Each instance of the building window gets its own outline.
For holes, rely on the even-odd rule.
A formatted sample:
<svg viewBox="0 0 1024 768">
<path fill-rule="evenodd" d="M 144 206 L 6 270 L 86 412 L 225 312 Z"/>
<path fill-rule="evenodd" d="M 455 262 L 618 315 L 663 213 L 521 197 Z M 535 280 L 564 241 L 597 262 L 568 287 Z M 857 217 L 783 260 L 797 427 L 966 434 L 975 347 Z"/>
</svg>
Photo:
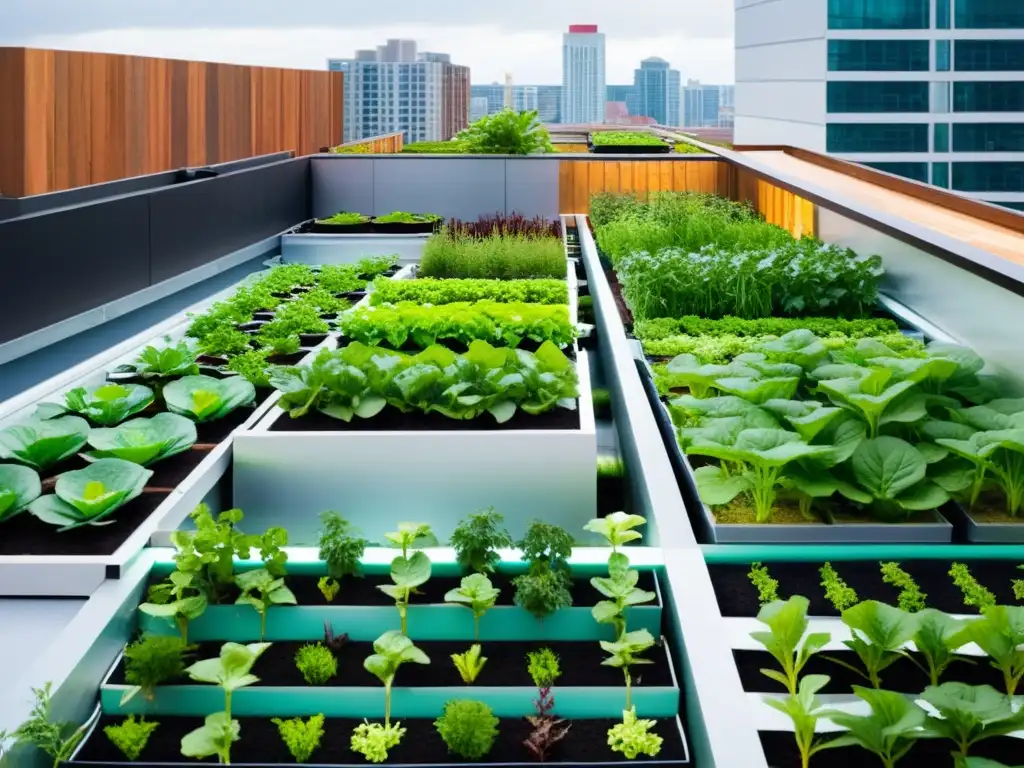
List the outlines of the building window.
<svg viewBox="0 0 1024 768">
<path fill-rule="evenodd" d="M 827 83 L 827 111 L 833 113 L 929 112 L 928 82 L 906 82 L 834 81 Z"/>
<path fill-rule="evenodd" d="M 992 201 L 992 204 L 1007 208 L 1012 210 L 1019 211 L 1024 211 L 1024 202 L 1008 202 Z"/>
<path fill-rule="evenodd" d="M 936 162 L 932 163 L 931 174 L 931 183 L 935 186 L 949 189 L 949 164 L 944 162 Z"/>
<path fill-rule="evenodd" d="M 936 12 L 935 27 L 938 29 L 949 29 L 951 20 L 950 7 L 951 0 L 936 0 Z"/>
<path fill-rule="evenodd" d="M 828 0 L 828 29 L 928 29 L 930 25 L 930 0 Z"/>
<path fill-rule="evenodd" d="M 934 152 L 949 152 L 949 124 L 943 123 L 936 123 L 934 126 Z"/>
<path fill-rule="evenodd" d="M 953 126 L 953 152 L 1024 152 L 1024 123 L 961 123 Z"/>
<path fill-rule="evenodd" d="M 1002 82 L 953 82 L 953 94 L 954 112 L 1009 112 L 1024 111 L 1024 82 L 1016 81 L 1006 81 Z"/>
<path fill-rule="evenodd" d="M 957 28 L 968 29 L 1019 29 L 1024 28 L 1024 4 L 1014 0 L 956 0 L 955 9 L 955 22 Z"/>
<path fill-rule="evenodd" d="M 928 152 L 928 125 L 923 123 L 919 124 L 899 124 L 846 123 L 848 124 L 828 124 L 826 132 L 827 152 L 847 153 L 868 152 Z"/>
<path fill-rule="evenodd" d="M 1024 162 L 954 162 L 952 170 L 952 188 L 959 191 L 994 192 L 1024 192 Z"/>
<path fill-rule="evenodd" d="M 928 42 L 924 40 L 918 41 L 890 40 L 828 40 L 828 71 L 928 71 L 929 67 Z"/>
<path fill-rule="evenodd" d="M 950 57 L 950 50 L 951 48 L 949 40 L 935 40 L 935 67 L 936 71 L 949 71 L 951 68 Z"/>
<path fill-rule="evenodd" d="M 870 162 L 863 165 L 885 172 L 922 182 L 928 184 L 929 172 L 929 164 L 926 162 Z"/>
<path fill-rule="evenodd" d="M 955 44 L 955 66 L 957 71 L 1024 71 L 1024 40 L 958 40 Z"/>
</svg>

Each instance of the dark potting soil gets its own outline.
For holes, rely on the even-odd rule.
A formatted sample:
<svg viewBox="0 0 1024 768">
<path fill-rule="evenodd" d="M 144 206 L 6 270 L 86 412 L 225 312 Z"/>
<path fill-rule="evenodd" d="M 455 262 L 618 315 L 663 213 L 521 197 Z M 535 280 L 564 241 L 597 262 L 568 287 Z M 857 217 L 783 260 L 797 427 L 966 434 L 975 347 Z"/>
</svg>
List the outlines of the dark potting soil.
<svg viewBox="0 0 1024 768">
<path fill-rule="evenodd" d="M 542 414 L 532 415 L 518 409 L 513 417 L 504 423 L 498 423 L 488 414 L 469 420 L 452 419 L 436 413 L 424 414 L 419 412 L 403 413 L 396 408 L 388 406 L 377 415 L 369 419 L 354 418 L 351 422 L 333 418 L 317 411 L 313 411 L 299 418 L 280 417 L 270 426 L 270 431 L 326 432 L 451 431 L 578 430 L 580 426 L 578 409 L 572 410 L 556 407 Z"/>
<path fill-rule="evenodd" d="M 852 671 L 826 658 L 830 656 L 841 660 L 859 669 L 863 668 L 856 654 L 851 651 L 826 651 L 813 655 L 801 672 L 801 676 L 809 674 L 823 674 L 829 676 L 830 682 L 820 693 L 850 694 L 853 685 L 870 686 L 869 682 Z M 766 651 L 734 650 L 733 654 L 744 690 L 750 692 L 770 692 L 785 693 L 784 685 L 761 674 L 760 669 L 779 669 L 778 664 Z M 1002 674 L 991 666 L 986 659 L 978 658 L 975 663 L 955 662 L 949 666 L 940 678 L 940 682 L 961 682 L 973 685 L 987 684 L 1000 691 L 1005 690 Z M 909 659 L 902 658 L 880 673 L 883 689 L 912 694 L 920 693 L 929 683 L 929 677 Z M 913 653 L 914 657 L 927 668 L 919 654 Z"/>
<path fill-rule="evenodd" d="M 0 539 L 0 555 L 111 555 L 157 507 L 170 494 L 164 493 L 145 493 L 115 511 L 110 524 L 95 526 L 88 526 L 57 534 L 58 528 L 42 522 L 32 515 L 24 512 L 5 522 Z"/>
<path fill-rule="evenodd" d="M 552 750 L 548 762 L 580 764 L 625 761 L 623 756 L 610 750 L 607 745 L 607 730 L 617 722 L 609 719 L 571 720 L 570 732 Z M 268 719 L 238 718 L 240 725 L 240 740 L 232 745 L 231 758 L 234 764 L 295 764 L 281 738 L 277 726 Z M 407 731 L 399 745 L 391 750 L 386 764 L 446 764 L 467 762 L 455 755 L 451 755 L 430 719 L 408 719 L 400 721 Z M 202 718 L 163 717 L 141 754 L 139 762 L 149 765 L 172 763 L 194 764 L 196 760 L 183 758 L 180 753 L 181 737 L 204 724 Z M 351 751 L 350 734 L 363 720 L 332 718 L 325 721 L 323 739 L 309 760 L 312 765 L 370 765 L 361 754 Z M 504 719 L 499 722 L 498 734 L 491 751 L 481 762 L 498 763 L 536 763 L 522 744 L 532 728 L 524 719 Z M 123 763 L 129 762 L 103 733 L 104 726 L 121 723 L 123 718 L 103 715 L 74 762 Z M 653 730 L 664 739 L 658 758 L 638 757 L 634 762 L 680 762 L 686 757 L 683 744 L 673 719 L 662 719 Z M 198 762 L 216 763 L 215 757 Z"/>
<path fill-rule="evenodd" d="M 556 707 L 559 686 L 587 687 L 602 686 L 617 688 L 625 685 L 622 671 L 601 664 L 608 656 L 597 642 L 517 642 L 487 641 L 482 644 L 487 661 L 475 682 L 477 686 L 534 687 L 527 670 L 527 653 L 547 647 L 560 656 L 562 673 L 555 686 Z M 394 682 L 398 687 L 460 687 L 464 685 L 450 655 L 465 652 L 472 643 L 468 641 L 417 641 L 417 645 L 431 660 L 431 664 L 405 664 Z M 295 664 L 295 655 L 300 648 L 310 643 L 303 641 L 281 641 L 273 643 L 256 662 L 252 672 L 261 680 L 256 686 L 308 686 Z M 327 685 L 361 687 L 380 686 L 379 680 L 364 669 L 363 661 L 374 653 L 372 643 L 350 641 L 337 653 L 338 673 Z M 664 647 L 656 646 L 643 655 L 653 663 L 635 669 L 633 685 L 640 688 L 673 685 Z M 195 643 L 194 659 L 217 658 L 223 643 L 219 642 Z M 116 685 L 124 682 L 123 660 L 114 671 L 110 681 Z M 188 685 L 195 684 L 185 675 L 176 682 Z M 334 627 L 339 635 L 346 628 Z M 409 629 L 415 635 L 414 621 Z"/>
<path fill-rule="evenodd" d="M 606 269 L 605 274 L 612 292 L 620 318 L 628 330 L 632 329 L 633 322 L 633 318 L 624 298 L 621 285 L 618 280 L 616 273 L 611 269 Z"/>
<path fill-rule="evenodd" d="M 975 614 L 978 610 L 964 606 L 962 594 L 948 574 L 952 560 L 898 560 L 900 567 L 912 576 L 926 596 L 926 605 L 948 613 Z M 809 614 L 819 616 L 839 616 L 834 606 L 825 599 L 819 572 L 822 562 L 772 562 L 764 563 L 771 577 L 779 581 L 778 594 L 783 599 L 793 595 L 802 595 L 810 600 Z M 710 564 L 709 569 L 722 616 L 756 616 L 759 610 L 757 591 L 748 578 L 750 566 L 739 564 Z M 878 561 L 833 561 L 832 565 L 837 574 L 855 591 L 860 600 L 876 600 L 895 605 L 899 592 L 896 587 L 883 583 Z M 978 582 L 993 592 L 1000 604 L 1016 604 L 1011 585 L 1011 580 L 1024 578 L 1024 571 L 1018 569 L 1018 560 L 973 560 L 966 558 L 958 562 L 964 562 Z"/>
<path fill-rule="evenodd" d="M 597 490 L 598 516 L 605 516 L 613 512 L 624 510 L 626 506 L 625 482 L 623 477 L 597 477 Z"/>
<path fill-rule="evenodd" d="M 298 365 L 301 360 L 308 354 L 308 350 L 300 350 L 297 353 L 272 355 L 267 357 L 267 362 L 275 365 L 288 366 L 293 366 Z"/>
<path fill-rule="evenodd" d="M 932 740 L 925 739 L 917 741 L 908 753 L 898 763 L 899 768 L 954 768 L 955 763 L 952 757 L 953 745 L 952 741 L 940 739 Z M 769 765 L 773 768 L 799 768 L 801 761 L 792 732 L 760 732 L 759 736 Z M 826 750 L 811 759 L 811 766 L 827 766 L 831 768 L 873 768 L 882 764 L 877 757 L 857 745 Z M 1022 744 L 1019 739 L 1000 737 L 983 740 L 972 747 L 970 755 L 976 757 L 985 757 L 999 761 L 1006 765 L 1013 765 L 1020 762 Z"/>
</svg>

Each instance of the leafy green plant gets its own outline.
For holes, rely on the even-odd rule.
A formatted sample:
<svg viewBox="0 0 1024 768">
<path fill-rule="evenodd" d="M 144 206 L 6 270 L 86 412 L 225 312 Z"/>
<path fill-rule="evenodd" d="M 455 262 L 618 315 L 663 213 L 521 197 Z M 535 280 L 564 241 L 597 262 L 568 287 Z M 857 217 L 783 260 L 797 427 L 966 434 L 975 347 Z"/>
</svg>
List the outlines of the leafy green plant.
<svg viewBox="0 0 1024 768">
<path fill-rule="evenodd" d="M 80 386 L 65 393 L 65 402 L 63 406 L 48 403 L 37 406 L 35 417 L 47 419 L 73 412 L 100 426 L 113 426 L 148 407 L 153 401 L 155 396 L 153 390 L 140 384 L 105 384 L 89 389 Z"/>
<path fill-rule="evenodd" d="M 931 686 L 938 686 L 940 677 L 951 663 L 959 661 L 970 663 L 974 662 L 955 653 L 967 642 L 962 633 L 965 623 L 935 609 L 923 609 L 915 614 L 918 624 L 913 640 L 915 648 L 925 660 L 923 666 L 912 654 L 906 656 L 928 675 Z"/>
<path fill-rule="evenodd" d="M 899 438 L 888 436 L 883 436 L 863 441 L 858 445 L 851 458 L 851 468 L 858 485 L 871 495 L 873 512 L 883 520 L 906 521 L 913 512 L 935 509 L 941 506 L 949 500 L 949 494 L 935 482 L 927 478 L 927 462 L 923 454 L 911 444 Z"/>
<path fill-rule="evenodd" d="M 125 681 L 132 687 L 125 692 L 121 700 L 122 706 L 141 692 L 146 699 L 152 699 L 157 685 L 180 678 L 185 672 L 185 662 L 192 649 L 180 637 L 146 634 L 136 641 L 127 645 L 124 653 Z"/>
<path fill-rule="evenodd" d="M 825 657 L 863 677 L 876 689 L 881 689 L 880 673 L 903 657 L 902 647 L 912 640 L 917 633 L 918 623 L 915 615 L 877 601 L 868 600 L 849 608 L 842 613 L 842 620 L 850 629 L 852 639 L 843 641 L 844 645 L 858 655 L 865 671 L 834 657 Z"/>
<path fill-rule="evenodd" d="M 97 460 L 84 469 L 66 472 L 58 476 L 54 489 L 56 493 L 39 496 L 28 507 L 29 512 L 44 523 L 59 526 L 58 533 L 85 526 L 101 524 L 118 509 L 141 494 L 152 472 L 134 463 L 114 458 L 106 458 Z"/>
<path fill-rule="evenodd" d="M 604 517 L 591 520 L 585 525 L 583 529 L 601 535 L 616 554 L 619 547 L 632 541 L 637 541 L 642 538 L 642 534 L 634 529 L 646 524 L 645 518 L 639 515 L 622 512 L 614 512 Z"/>
<path fill-rule="evenodd" d="M 419 278 L 414 280 L 394 280 L 386 278 L 378 278 L 374 281 L 369 303 L 375 306 L 405 302 L 438 305 L 486 300 L 504 303 L 524 303 L 568 305 L 568 288 L 565 279 L 512 280 Z"/>
<path fill-rule="evenodd" d="M 898 597 L 898 606 L 901 610 L 911 613 L 925 610 L 927 594 L 922 592 L 919 586 L 912 576 L 904 570 L 895 562 L 885 562 L 880 564 L 883 582 L 894 586 L 900 590 Z"/>
<path fill-rule="evenodd" d="M 163 396 L 170 412 L 186 416 L 200 423 L 220 419 L 226 416 L 237 408 L 250 405 L 255 400 L 255 388 L 251 382 L 239 376 L 218 379 L 206 376 L 187 376 L 168 383 L 164 388 Z"/>
<path fill-rule="evenodd" d="M 318 588 L 328 603 L 333 602 L 340 589 L 340 584 L 335 579 L 325 576 L 318 579 Z"/>
<path fill-rule="evenodd" d="M 337 226 L 347 226 L 370 223 L 371 218 L 368 216 L 353 212 L 339 212 L 327 217 L 315 221 L 319 224 L 325 224 Z"/>
<path fill-rule="evenodd" d="M 516 605 L 528 611 L 540 620 L 544 618 L 560 608 L 572 606 L 572 598 L 569 589 L 571 582 L 571 572 L 567 559 L 571 554 L 573 542 L 571 535 L 559 526 L 535 520 L 530 525 L 523 539 L 517 543 L 522 559 L 529 564 L 527 573 L 515 577 L 512 582 L 515 590 L 514 601 Z"/>
<path fill-rule="evenodd" d="M 396 721 L 393 725 L 390 720 L 392 686 L 396 673 L 402 664 L 407 663 L 430 664 L 429 658 L 402 633 L 394 630 L 383 633 L 373 644 L 374 654 L 364 659 L 364 668 L 379 679 L 383 683 L 385 690 L 385 721 L 383 725 L 376 723 L 365 723 L 357 727 L 352 738 L 352 749 L 361 753 L 373 762 L 382 762 L 387 756 L 387 750 L 398 744 L 405 732 Z"/>
<path fill-rule="evenodd" d="M 561 675 L 560 661 L 558 655 L 549 648 L 545 647 L 535 651 L 527 652 L 528 672 L 537 689 L 551 688 Z"/>
<path fill-rule="evenodd" d="M 445 703 L 443 713 L 434 723 L 435 727 L 447 746 L 449 752 L 468 760 L 477 760 L 487 755 L 491 750 L 498 733 L 499 720 L 485 702 L 468 700 L 452 700 Z"/>
<path fill-rule="evenodd" d="M 523 155 L 552 152 L 553 148 L 550 141 L 550 136 L 540 119 L 536 110 L 519 112 L 507 109 L 497 113 L 484 116 L 459 133 L 455 138 L 470 154 L 515 155 Z"/>
<path fill-rule="evenodd" d="M 599 131 L 591 134 L 592 143 L 596 146 L 616 146 L 620 145 L 666 147 L 665 141 L 654 135 L 638 131 Z"/>
<path fill-rule="evenodd" d="M 88 444 L 94 449 L 83 455 L 88 459 L 118 458 L 146 466 L 190 449 L 197 439 L 196 425 L 187 418 L 171 413 L 161 413 L 149 418 L 137 418 L 126 421 L 115 427 L 94 429 L 89 432 Z"/>
<path fill-rule="evenodd" d="M 406 731 L 399 723 L 380 725 L 382 724 L 365 722 L 356 727 L 350 741 L 352 751 L 363 754 L 366 759 L 372 762 L 379 763 L 384 762 L 388 756 L 388 751 L 399 744 Z"/>
<path fill-rule="evenodd" d="M 462 578 L 459 587 L 448 591 L 445 596 L 445 601 L 460 604 L 471 610 L 473 614 L 474 628 L 474 638 L 479 641 L 479 626 L 480 620 L 495 603 L 500 593 L 500 589 L 494 587 L 488 577 L 482 573 L 475 573 Z"/>
<path fill-rule="evenodd" d="M 964 761 L 964 768 L 1012 768 L 996 761 L 978 757 L 967 757 Z M 1016 768 L 1024 768 L 1024 767 L 1019 766 Z"/>
<path fill-rule="evenodd" d="M 1024 673 L 1024 623 L 1024 607 L 996 605 L 983 610 L 981 618 L 967 622 L 952 642 L 964 644 L 973 642 L 979 646 L 989 658 L 990 664 L 1002 674 L 1007 695 L 1013 696 Z"/>
<path fill-rule="evenodd" d="M 199 340 L 198 345 L 198 351 L 205 356 L 221 359 L 227 359 L 247 353 L 252 348 L 250 344 L 252 337 L 234 327 L 231 323 L 217 326 Z"/>
<path fill-rule="evenodd" d="M 50 419 L 30 419 L 0 430 L 0 459 L 20 463 L 38 471 L 46 470 L 73 455 L 84 446 L 90 432 L 89 424 L 85 419 L 75 416 L 64 416 Z"/>
<path fill-rule="evenodd" d="M 766 669 L 761 670 L 762 674 L 782 684 L 791 696 L 797 696 L 800 673 L 811 657 L 825 646 L 831 638 L 829 633 L 807 633 L 809 622 L 807 616 L 809 601 L 803 596 L 793 596 L 785 601 L 772 601 L 760 609 L 757 619 L 768 627 L 769 631 L 752 632 L 751 637 L 763 645 L 780 666 L 782 671 Z"/>
<path fill-rule="evenodd" d="M 749 579 L 758 592 L 758 599 L 759 603 L 762 607 L 781 599 L 778 594 L 778 580 L 772 577 L 768 571 L 767 567 L 758 562 L 752 563 L 748 576 Z"/>
<path fill-rule="evenodd" d="M 894 320 L 887 318 L 860 318 L 856 319 L 821 317 L 805 317 L 795 318 L 781 317 L 743 318 L 728 316 L 717 319 L 691 315 L 676 318 L 662 317 L 637 322 L 634 327 L 634 335 L 643 341 L 663 340 L 676 336 L 733 336 L 760 339 L 771 336 L 780 337 L 793 331 L 801 330 L 808 331 L 825 340 L 840 338 L 858 339 L 899 334 L 899 327 Z"/>
<path fill-rule="evenodd" d="M 413 142 L 403 145 L 402 153 L 417 154 L 467 154 L 469 150 L 466 142 L 459 140 L 450 140 L 446 141 L 427 141 Z"/>
<path fill-rule="evenodd" d="M 266 568 L 244 571 L 236 575 L 235 582 L 241 592 L 235 604 L 248 604 L 257 612 L 260 618 L 260 639 L 263 640 L 265 636 L 267 614 L 272 606 L 279 605 L 296 605 L 296 597 L 286 585 L 283 577 L 276 577 Z"/>
<path fill-rule="evenodd" d="M 415 546 L 422 546 L 435 540 L 427 523 L 399 523 L 397 531 L 385 534 L 386 539 L 393 545 L 401 548 L 401 554 L 392 560 L 390 572 L 393 584 L 377 586 L 380 590 L 395 600 L 401 623 L 401 634 L 406 636 L 408 607 L 411 594 L 430 579 L 431 571 L 431 561 L 424 551 L 418 550 L 409 555 L 409 551 Z"/>
<path fill-rule="evenodd" d="M 609 729 L 607 743 L 612 751 L 621 753 L 628 759 L 632 760 L 642 754 L 651 757 L 656 757 L 660 751 L 663 742 L 662 738 L 652 731 L 657 722 L 653 720 L 638 718 L 634 707 L 623 711 L 623 720 Z"/>
<path fill-rule="evenodd" d="M 560 238 L 513 235 L 497 235 L 485 238 L 469 237 L 458 232 L 445 229 L 428 240 L 422 255 L 417 275 L 424 277 L 474 279 L 535 279 L 540 278 L 561 279 L 566 275 L 566 259 L 564 246 Z"/>
<path fill-rule="evenodd" d="M 848 410 L 867 425 L 869 438 L 878 438 L 881 427 L 886 425 L 919 421 L 927 415 L 925 398 L 913 380 L 897 380 L 894 371 L 886 368 L 860 369 L 860 377 L 826 378 L 818 382 L 818 390 L 825 394 L 835 405 Z"/>
<path fill-rule="evenodd" d="M 297 763 L 307 763 L 313 752 L 319 747 L 324 731 L 325 716 L 321 713 L 310 717 L 306 720 L 299 718 L 293 718 L 286 720 L 275 718 L 271 720 L 278 728 L 280 736 Z"/>
<path fill-rule="evenodd" d="M 826 562 L 819 570 L 822 579 L 821 586 L 825 588 L 825 596 L 833 605 L 836 610 L 841 613 L 858 602 L 857 592 L 852 588 L 839 576 L 830 563 Z"/>
<path fill-rule="evenodd" d="M 104 733 L 119 751 L 131 762 L 137 761 L 153 733 L 160 724 L 156 722 L 146 721 L 144 717 L 136 720 L 134 715 L 129 715 L 120 724 L 104 726 Z"/>
<path fill-rule="evenodd" d="M 471 684 L 475 681 L 487 661 L 486 657 L 482 656 L 482 645 L 474 643 L 467 651 L 460 654 L 451 654 L 451 658 L 461 677 L 464 683 Z"/>
<path fill-rule="evenodd" d="M 925 724 L 926 730 L 939 737 L 950 739 L 955 743 L 961 758 L 966 757 L 973 746 L 984 739 L 1010 734 L 1021 729 L 1024 724 L 1024 710 L 1015 711 L 1012 698 L 987 685 L 972 686 L 957 682 L 948 682 L 938 686 L 928 686 L 920 696 L 939 713 L 940 717 L 929 717 Z"/>
<path fill-rule="evenodd" d="M 231 745 L 240 739 L 240 725 L 237 720 L 233 720 L 227 712 L 216 712 L 206 717 L 203 726 L 188 733 L 181 739 L 181 752 L 183 756 L 202 759 L 216 755 L 220 764 L 230 764 L 230 755 Z"/>
<path fill-rule="evenodd" d="M 428 213 L 413 213 L 401 211 L 396 211 L 389 214 L 374 217 L 374 223 L 405 223 L 409 224 L 418 223 L 426 223 L 439 221 L 441 218 L 438 214 Z"/>
<path fill-rule="evenodd" d="M 324 685 L 337 674 L 337 660 L 332 652 L 321 643 L 303 645 L 296 654 L 295 659 L 296 666 L 307 683 L 311 685 Z"/>
<path fill-rule="evenodd" d="M 1024 601 L 1024 579 L 1013 579 L 1011 582 L 1011 587 L 1015 598 L 1020 601 Z M 1018 569 L 1024 569 L 1024 566 L 1018 566 Z"/>
<path fill-rule="evenodd" d="M 512 547 L 514 542 L 508 531 L 503 527 L 504 517 L 491 507 L 472 513 L 458 523 L 451 536 L 450 544 L 455 551 L 457 561 L 462 568 L 470 570 L 478 574 L 493 572 L 501 560 L 497 550 Z"/>
<path fill-rule="evenodd" d="M 605 599 L 598 602 L 592 609 L 592 615 L 599 624 L 611 624 L 614 629 L 616 638 L 621 640 L 626 634 L 626 611 L 628 607 L 642 604 L 652 601 L 657 597 L 655 593 L 638 588 L 639 572 L 629 568 L 629 560 L 622 552 L 613 552 L 608 561 L 609 575 L 605 577 L 594 577 L 590 580 L 592 585 Z M 620 540 L 613 532 L 611 541 Z M 623 530 L 619 533 L 637 533 Z"/>
<path fill-rule="evenodd" d="M 241 354 L 234 356 L 227 362 L 226 369 L 230 372 L 235 373 L 247 380 L 256 388 L 270 388 L 269 373 L 268 350 L 251 349 Z"/>
<path fill-rule="evenodd" d="M 32 688 L 34 702 L 28 719 L 16 728 L 9 736 L 14 739 L 16 744 L 28 744 L 35 747 L 53 759 L 53 768 L 57 768 L 63 762 L 69 759 L 88 731 L 86 725 L 75 728 L 72 724 L 54 721 L 52 714 L 52 682 L 47 682 L 40 688 Z"/>
<path fill-rule="evenodd" d="M 788 716 L 793 724 L 794 736 L 801 759 L 801 768 L 809 768 L 810 759 L 821 750 L 828 748 L 828 739 L 816 739 L 816 725 L 822 714 L 822 706 L 815 694 L 828 684 L 830 678 L 825 675 L 807 675 L 800 679 L 797 692 L 781 699 L 765 698 L 766 704 Z"/>
<path fill-rule="evenodd" d="M 262 654 L 270 647 L 271 643 L 259 643 L 243 644 L 228 642 L 222 646 L 218 657 L 195 662 L 185 670 L 192 680 L 219 686 L 224 691 L 225 699 L 224 714 L 229 721 L 231 717 L 231 703 L 232 695 L 235 691 L 259 682 L 259 678 L 251 673 L 251 669 Z"/>
<path fill-rule="evenodd" d="M 923 728 L 926 721 L 926 712 L 902 694 L 889 691 L 853 686 L 853 692 L 870 706 L 871 712 L 866 715 L 856 715 L 840 711 L 825 711 L 822 715 L 847 731 L 826 743 L 829 748 L 856 745 L 878 756 L 885 768 L 893 768 L 899 760 L 907 754 L 917 740 L 927 736 Z"/>
<path fill-rule="evenodd" d="M 631 668 L 635 665 L 654 663 L 649 660 L 641 658 L 640 655 L 655 645 L 654 637 L 645 629 L 641 629 L 623 633 L 615 642 L 600 641 L 601 647 L 610 657 L 602 661 L 602 665 L 618 668 L 623 671 L 626 691 L 624 707 L 628 710 L 632 708 L 631 702 L 632 682 Z"/>
<path fill-rule="evenodd" d="M 949 571 L 955 585 L 962 592 L 964 605 L 969 607 L 973 607 L 981 611 L 988 607 L 996 605 L 997 601 L 995 595 L 981 584 L 977 580 L 970 572 L 968 566 L 962 563 L 953 563 Z"/>
<path fill-rule="evenodd" d="M 131 366 L 134 371 L 145 379 L 154 378 L 167 378 L 198 374 L 199 370 L 196 360 L 196 354 L 186 341 L 180 341 L 172 347 L 170 344 L 160 347 L 149 345 L 145 347 Z"/>
<path fill-rule="evenodd" d="M 360 561 L 369 542 L 360 536 L 354 526 L 337 512 L 325 511 L 320 516 L 322 527 L 319 534 L 319 558 L 325 562 L 329 577 L 338 580 L 359 575 Z M 329 603 L 334 598 L 328 598 Z"/>
<path fill-rule="evenodd" d="M 35 470 L 27 466 L 9 465 L 0 465 L 0 523 L 12 518 L 29 507 L 31 503 L 40 497 L 42 490 L 42 485 L 39 476 Z"/>
</svg>

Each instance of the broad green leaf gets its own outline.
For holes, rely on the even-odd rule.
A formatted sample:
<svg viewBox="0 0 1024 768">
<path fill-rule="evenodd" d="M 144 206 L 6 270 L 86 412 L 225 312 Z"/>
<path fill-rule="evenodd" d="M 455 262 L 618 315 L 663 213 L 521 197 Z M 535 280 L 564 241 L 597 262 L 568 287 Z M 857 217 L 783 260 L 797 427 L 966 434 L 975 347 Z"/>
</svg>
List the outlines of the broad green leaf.
<svg viewBox="0 0 1024 768">
<path fill-rule="evenodd" d="M 227 712 L 217 712 L 206 717 L 203 726 L 183 736 L 181 740 L 181 752 L 184 757 L 190 757 L 200 759 L 211 757 L 216 755 L 221 757 L 221 762 L 226 762 L 225 758 L 229 753 L 231 744 L 240 739 L 240 726 L 238 721 L 229 718 Z"/>
<path fill-rule="evenodd" d="M 220 379 L 201 376 L 187 376 L 170 382 L 163 388 L 163 396 L 168 408 L 171 412 L 188 417 L 198 422 L 205 422 L 222 418 L 237 408 L 251 404 L 255 398 L 255 386 L 244 377 L 236 376 Z"/>
<path fill-rule="evenodd" d="M 37 470 L 45 470 L 77 452 L 85 443 L 90 431 L 89 424 L 85 419 L 75 416 L 64 416 L 51 419 L 31 419 L 0 430 L 0 459 L 16 461 Z"/>
<path fill-rule="evenodd" d="M 915 614 L 911 614 L 893 606 L 873 600 L 866 600 L 842 612 L 843 623 L 862 634 L 873 646 L 890 651 L 896 650 L 912 640 L 918 628 L 918 621 Z"/>
<path fill-rule="evenodd" d="M 396 585 L 405 589 L 415 588 L 425 583 L 429 580 L 431 572 L 431 564 L 428 556 L 423 551 L 417 551 L 408 557 L 396 557 L 391 563 L 391 576 Z"/>
<path fill-rule="evenodd" d="M 90 389 L 79 387 L 68 391 L 65 396 L 66 409 L 80 414 L 99 426 L 112 426 L 146 408 L 154 399 L 154 392 L 148 387 L 136 384 L 106 384 Z"/>
<path fill-rule="evenodd" d="M 759 405 L 773 399 L 789 399 L 794 396 L 801 380 L 797 377 L 754 378 L 734 377 L 716 379 L 715 387 L 723 392 L 741 397 Z"/>
<path fill-rule="evenodd" d="M 884 499 L 894 499 L 902 492 L 910 488 L 924 479 L 926 472 L 926 463 L 923 456 L 910 444 L 898 438 L 885 436 L 863 441 L 854 453 L 852 459 L 852 469 L 857 481 L 877 498 Z"/>
<path fill-rule="evenodd" d="M 842 408 L 826 407 L 815 401 L 809 401 L 770 399 L 762 404 L 763 408 L 783 418 L 808 442 L 812 441 L 820 432 L 828 427 L 843 412 Z"/>
<path fill-rule="evenodd" d="M 187 450 L 196 442 L 197 434 L 195 425 L 191 420 L 173 413 L 162 413 L 149 418 L 131 419 L 114 428 L 98 428 L 89 432 L 88 441 L 94 450 L 85 455 L 88 459 L 119 458 L 145 466 Z"/>
<path fill-rule="evenodd" d="M 828 351 L 823 342 L 811 331 L 804 329 L 798 329 L 788 333 L 775 340 L 757 345 L 759 350 L 769 355 L 772 359 L 796 364 L 805 369 L 812 369 L 816 366 L 828 355 Z"/>
<path fill-rule="evenodd" d="M 146 483 L 153 473 L 136 464 L 118 459 L 99 459 L 86 468 L 65 473 L 58 477 L 55 486 L 55 495 L 40 496 L 29 508 L 30 512 L 44 522 L 62 526 L 61 531 L 84 525 L 95 525 L 111 515 L 117 509 L 141 494 Z"/>
<path fill-rule="evenodd" d="M 41 495 L 41 482 L 39 476 L 34 469 L 26 466 L 14 465 L 0 465 L 0 523 L 11 518 L 22 511 Z"/>
<path fill-rule="evenodd" d="M 711 466 L 705 466 L 694 469 L 694 475 L 701 500 L 709 506 L 717 506 L 727 504 L 740 494 L 750 489 L 750 481 L 746 476 L 726 473 L 721 467 Z"/>
</svg>

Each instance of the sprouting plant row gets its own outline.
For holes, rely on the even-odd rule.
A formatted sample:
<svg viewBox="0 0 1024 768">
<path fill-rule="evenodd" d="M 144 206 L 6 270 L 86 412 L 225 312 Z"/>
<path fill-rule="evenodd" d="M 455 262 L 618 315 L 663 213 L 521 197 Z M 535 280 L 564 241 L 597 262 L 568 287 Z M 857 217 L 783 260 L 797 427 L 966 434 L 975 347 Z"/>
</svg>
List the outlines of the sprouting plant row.
<svg viewBox="0 0 1024 768">
<path fill-rule="evenodd" d="M 426 242 L 417 273 L 425 277 L 444 278 L 523 279 L 539 278 L 558 279 L 566 275 L 566 259 L 564 247 L 560 237 L 515 234 L 507 235 L 497 233 L 486 237 L 473 237 L 446 227 Z"/>
<path fill-rule="evenodd" d="M 396 304 L 404 301 L 436 305 L 487 300 L 504 303 L 567 304 L 569 299 L 568 286 L 565 279 L 504 280 L 419 278 L 414 280 L 396 280 L 378 279 L 374 281 L 371 304 Z"/>
</svg>

